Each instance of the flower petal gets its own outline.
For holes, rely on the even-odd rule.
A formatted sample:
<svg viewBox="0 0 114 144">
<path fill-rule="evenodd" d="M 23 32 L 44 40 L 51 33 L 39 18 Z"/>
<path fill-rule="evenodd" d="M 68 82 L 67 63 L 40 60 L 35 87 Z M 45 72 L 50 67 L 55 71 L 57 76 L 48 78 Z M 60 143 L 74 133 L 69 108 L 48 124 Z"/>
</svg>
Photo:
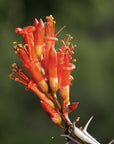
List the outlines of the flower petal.
<svg viewBox="0 0 114 144">
<path fill-rule="evenodd" d="M 63 113 L 68 114 L 77 108 L 77 107 L 79 103 L 77 102 L 73 103 L 72 103 L 63 109 Z"/>
</svg>

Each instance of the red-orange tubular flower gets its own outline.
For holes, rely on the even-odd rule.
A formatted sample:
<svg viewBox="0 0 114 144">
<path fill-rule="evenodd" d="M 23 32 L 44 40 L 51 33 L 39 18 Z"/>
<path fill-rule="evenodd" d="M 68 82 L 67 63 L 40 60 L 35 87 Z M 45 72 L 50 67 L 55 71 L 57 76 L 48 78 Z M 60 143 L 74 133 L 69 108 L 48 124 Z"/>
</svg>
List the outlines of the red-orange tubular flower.
<svg viewBox="0 0 114 144">
<path fill-rule="evenodd" d="M 19 30 L 19 34 L 21 34 L 23 38 L 24 44 L 23 46 L 19 45 L 16 44 L 14 48 L 16 49 L 16 52 L 18 56 L 22 61 L 23 63 L 23 67 L 24 67 L 29 71 L 36 82 L 41 90 L 46 93 L 48 92 L 48 87 L 47 83 L 43 77 L 42 72 L 42 68 L 37 56 L 35 44 L 34 40 L 35 40 L 33 33 L 35 33 L 35 29 L 36 30 L 34 26 L 29 26 L 27 27 L 22 28 L 24 29 L 16 28 L 15 31 L 18 32 Z"/>
<path fill-rule="evenodd" d="M 57 54 L 54 48 L 55 47 L 51 47 L 50 51 L 49 52 L 48 65 L 49 79 L 49 84 L 52 91 L 55 92 L 58 90 L 58 84 L 57 69 Z"/>
<path fill-rule="evenodd" d="M 13 71 L 12 69 L 12 74 L 10 74 L 10 78 L 19 82 L 25 85 L 25 88 L 26 90 L 31 89 L 42 101 L 46 101 L 50 106 L 54 108 L 55 107 L 53 102 L 47 97 L 45 93 L 44 93 L 39 89 L 37 85 L 34 81 L 33 78 L 31 78 L 25 74 L 19 66 L 15 63 L 13 65 L 12 63 Z"/>
<path fill-rule="evenodd" d="M 68 117 L 68 114 L 72 111 L 77 108 L 78 104 L 79 103 L 71 103 L 70 105 L 69 94 L 69 88 L 73 79 L 71 75 L 71 71 L 75 68 L 75 65 L 71 61 L 74 50 L 74 46 L 71 42 L 72 37 L 70 35 L 66 35 L 62 41 L 62 45 L 59 49 L 55 50 L 55 43 L 59 40 L 55 37 L 62 29 L 55 35 L 55 22 L 52 16 L 52 15 L 46 17 L 47 22 L 46 20 L 45 24 L 40 18 L 39 23 L 35 18 L 33 25 L 22 28 L 16 28 L 15 30 L 16 34 L 17 32 L 22 36 L 23 40 L 23 45 L 15 43 L 14 41 L 14 48 L 15 52 L 22 62 L 22 68 L 21 68 L 16 64 L 11 65 L 13 66 L 12 74 L 10 75 L 11 79 L 15 80 L 24 84 L 25 84 L 25 88 L 26 90 L 30 89 L 38 96 L 41 101 L 42 108 L 43 108 L 50 118 L 54 123 L 59 125 L 61 128 L 66 129 L 71 125 L 71 123 Z M 61 100 L 61 104 L 59 101 L 57 96 L 56 95 L 57 90 L 59 90 Z M 30 76 L 26 76 L 28 75 L 22 70 L 23 66 L 30 74 Z M 62 120 L 64 123 L 64 127 L 61 123 Z"/>
<path fill-rule="evenodd" d="M 74 49 L 75 46 L 71 43 L 71 41 L 72 37 L 69 35 L 67 35 L 65 36 L 63 41 L 62 42 L 63 44 L 60 49 L 60 52 L 58 52 L 58 65 L 57 63 L 58 71 L 58 78 L 60 90 L 60 94 L 62 102 L 62 104 L 63 108 L 67 106 L 69 103 L 69 87 L 71 84 L 71 80 L 72 82 L 73 78 L 70 74 L 73 69 L 75 69 L 75 65 L 72 63 L 70 63 L 70 59 L 71 60 Z M 66 37 L 66 36 L 67 36 L 67 40 Z"/>
<path fill-rule="evenodd" d="M 38 57 L 39 61 L 41 61 L 43 52 L 44 38 L 44 36 L 45 30 L 43 21 L 40 19 L 38 23 L 37 19 L 35 19 L 34 24 L 32 25 L 34 25 L 36 29 L 33 33 L 34 37 L 34 45 L 36 52 L 36 53 Z"/>
</svg>

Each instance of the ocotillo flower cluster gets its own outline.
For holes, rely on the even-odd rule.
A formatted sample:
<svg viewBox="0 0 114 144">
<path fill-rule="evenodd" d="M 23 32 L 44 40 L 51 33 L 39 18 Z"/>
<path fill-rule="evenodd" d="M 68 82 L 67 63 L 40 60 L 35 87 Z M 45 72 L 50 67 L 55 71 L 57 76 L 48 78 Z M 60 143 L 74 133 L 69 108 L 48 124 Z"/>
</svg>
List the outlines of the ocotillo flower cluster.
<svg viewBox="0 0 114 144">
<path fill-rule="evenodd" d="M 74 51 L 75 45 L 71 44 L 72 37 L 68 34 L 63 37 L 63 40 L 61 40 L 61 47 L 55 49 L 55 43 L 59 40 L 56 38 L 57 34 L 55 34 L 55 22 L 52 16 L 52 15 L 46 17 L 46 22 L 44 23 L 41 18 L 39 21 L 35 18 L 33 25 L 22 28 L 17 28 L 16 27 L 15 32 L 20 34 L 22 36 L 23 40 L 23 44 L 18 44 L 15 42 L 13 42 L 15 52 L 22 62 L 23 63 L 21 67 L 16 64 L 17 63 L 12 64 L 13 69 L 11 75 L 10 73 L 10 78 L 22 83 L 25 84 L 25 88 L 26 90 L 31 89 L 39 98 L 43 109 L 54 123 L 59 125 L 60 127 L 65 129 L 71 125 L 71 123 L 67 115 L 77 107 L 78 103 L 76 102 L 70 104 L 69 91 L 70 86 L 73 79 L 71 75 L 71 71 L 76 68 L 74 64 L 75 60 L 74 58 L 72 61 L 72 56 Z M 22 70 L 23 66 L 30 74 L 29 76 Z M 59 96 L 55 96 L 58 90 L 59 92 Z M 60 98 L 61 102 L 59 102 L 58 98 L 60 95 Z M 62 120 L 64 123 L 64 125 L 61 124 Z"/>
</svg>

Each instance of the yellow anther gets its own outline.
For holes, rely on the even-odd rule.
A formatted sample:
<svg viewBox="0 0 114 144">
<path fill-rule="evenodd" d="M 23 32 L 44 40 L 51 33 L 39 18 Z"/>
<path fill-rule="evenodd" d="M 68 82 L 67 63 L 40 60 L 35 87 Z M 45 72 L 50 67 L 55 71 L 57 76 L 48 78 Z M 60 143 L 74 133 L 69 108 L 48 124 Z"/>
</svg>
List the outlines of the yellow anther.
<svg viewBox="0 0 114 144">
<path fill-rule="evenodd" d="M 18 81 L 19 79 L 20 78 L 15 78 L 15 81 Z"/>
<path fill-rule="evenodd" d="M 14 63 L 13 62 L 12 67 L 16 67 L 17 65 L 18 64 Z"/>
<path fill-rule="evenodd" d="M 17 42 L 13 42 L 14 45 L 17 45 Z"/>
<path fill-rule="evenodd" d="M 54 17 L 52 15 L 48 16 L 52 19 L 54 19 Z"/>
<path fill-rule="evenodd" d="M 12 76 L 12 74 L 9 74 L 10 79 Z"/>
<path fill-rule="evenodd" d="M 22 47 L 22 44 L 18 44 L 18 47 Z"/>
<path fill-rule="evenodd" d="M 19 52 L 19 50 L 21 49 L 17 48 L 17 52 Z"/>
<path fill-rule="evenodd" d="M 48 16 L 46 16 L 46 19 L 49 20 L 53 20 L 54 19 L 52 15 Z"/>
<path fill-rule="evenodd" d="M 19 52 L 15 51 L 15 55 L 16 54 Z"/>
<path fill-rule="evenodd" d="M 44 24 L 50 24 L 47 22 L 53 22 L 55 25 L 56 21 L 54 21 L 54 19 L 52 15 L 48 16 L 46 16 L 47 23 Z"/>
<path fill-rule="evenodd" d="M 76 62 L 76 59 L 74 59 L 73 58 L 72 63 Z"/>
<path fill-rule="evenodd" d="M 70 40 L 74 38 L 72 37 L 71 35 Z"/>
</svg>

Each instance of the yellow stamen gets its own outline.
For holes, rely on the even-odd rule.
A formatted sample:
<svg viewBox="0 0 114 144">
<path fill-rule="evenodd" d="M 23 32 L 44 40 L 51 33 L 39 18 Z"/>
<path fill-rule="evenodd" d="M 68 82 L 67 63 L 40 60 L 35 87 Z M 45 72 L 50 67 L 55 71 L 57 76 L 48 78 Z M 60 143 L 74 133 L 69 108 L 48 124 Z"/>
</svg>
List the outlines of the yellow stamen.
<svg viewBox="0 0 114 144">
<path fill-rule="evenodd" d="M 74 59 L 73 58 L 72 63 L 76 62 L 76 59 Z"/>
<path fill-rule="evenodd" d="M 18 47 L 16 47 L 16 50 L 19 51 L 21 49 Z"/>
<path fill-rule="evenodd" d="M 54 19 L 52 15 L 48 16 L 46 16 L 46 19 L 49 20 L 53 20 Z"/>
<path fill-rule="evenodd" d="M 10 79 L 12 76 L 12 74 L 9 74 Z"/>
<path fill-rule="evenodd" d="M 71 35 L 70 40 L 74 38 L 72 37 Z"/>
<path fill-rule="evenodd" d="M 13 42 L 14 45 L 17 45 L 17 42 Z"/>
<path fill-rule="evenodd" d="M 48 16 L 46 16 L 46 18 L 47 22 L 43 24 L 50 24 L 48 23 L 53 22 L 55 25 L 56 21 L 54 21 L 54 19 L 52 15 Z"/>
<path fill-rule="evenodd" d="M 18 44 L 18 47 L 22 47 L 22 44 Z"/>
<path fill-rule="evenodd" d="M 17 52 L 19 51 L 15 51 L 15 54 L 19 53 Z"/>
<path fill-rule="evenodd" d="M 15 81 L 18 81 L 19 79 L 20 78 L 15 78 Z"/>
<path fill-rule="evenodd" d="M 15 63 L 13 63 L 12 66 L 13 67 L 17 66 L 17 64 Z"/>
</svg>

